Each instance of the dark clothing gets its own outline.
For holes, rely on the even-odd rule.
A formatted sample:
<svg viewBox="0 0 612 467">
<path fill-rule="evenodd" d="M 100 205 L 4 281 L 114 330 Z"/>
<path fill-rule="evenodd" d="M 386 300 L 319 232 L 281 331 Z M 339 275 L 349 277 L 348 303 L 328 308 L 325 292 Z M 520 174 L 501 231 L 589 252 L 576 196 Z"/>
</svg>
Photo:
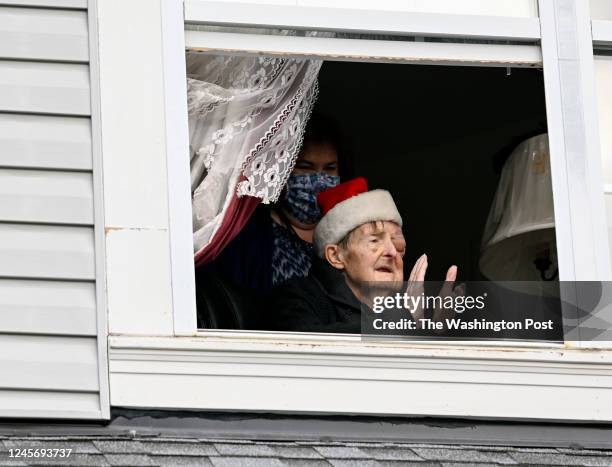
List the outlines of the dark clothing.
<svg viewBox="0 0 612 467">
<path fill-rule="evenodd" d="M 259 206 L 255 211 L 247 223 L 234 239 L 227 245 L 215 260 L 198 268 L 198 273 L 202 275 L 212 275 L 241 288 L 262 291 L 272 289 L 272 254 L 273 242 L 271 218 L 268 209 L 263 209 Z"/>
<path fill-rule="evenodd" d="M 307 276 L 311 266 L 313 254 L 313 248 L 312 244 L 300 238 L 291 228 L 287 228 L 277 223 L 272 220 L 273 245 L 272 256 L 272 285 L 275 286 L 280 284 L 293 277 L 303 277 Z"/>
<path fill-rule="evenodd" d="M 287 331 L 350 333 L 359 334 L 361 330 L 361 304 L 347 285 L 343 273 L 335 269 L 326 262 L 314 256 L 308 277 L 291 279 L 273 290 L 270 298 L 267 302 L 264 311 L 268 325 L 268 329 Z"/>
<path fill-rule="evenodd" d="M 270 209 L 266 206 L 259 206 L 239 234 L 230 242 L 216 259 L 210 263 L 198 268 L 200 274 L 212 275 L 226 281 L 238 287 L 260 293 L 268 291 L 274 286 L 294 276 L 305 276 L 308 272 L 312 255 L 312 245 L 299 238 L 295 232 L 275 223 L 270 214 Z"/>
</svg>

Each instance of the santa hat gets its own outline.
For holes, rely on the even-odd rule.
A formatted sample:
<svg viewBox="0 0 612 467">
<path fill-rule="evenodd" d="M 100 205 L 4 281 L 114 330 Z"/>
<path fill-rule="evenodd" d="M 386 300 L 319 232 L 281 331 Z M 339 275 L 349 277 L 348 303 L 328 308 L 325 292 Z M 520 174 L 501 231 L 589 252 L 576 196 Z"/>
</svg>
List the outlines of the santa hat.
<svg viewBox="0 0 612 467">
<path fill-rule="evenodd" d="M 356 228 L 366 223 L 374 221 L 392 221 L 402 227 L 402 219 L 392 197 L 388 191 L 381 189 L 369 191 L 366 179 L 361 176 L 321 192 L 316 199 L 323 215 L 314 232 L 314 246 L 317 256 L 323 257 L 326 245 L 339 243 L 346 235 Z"/>
</svg>

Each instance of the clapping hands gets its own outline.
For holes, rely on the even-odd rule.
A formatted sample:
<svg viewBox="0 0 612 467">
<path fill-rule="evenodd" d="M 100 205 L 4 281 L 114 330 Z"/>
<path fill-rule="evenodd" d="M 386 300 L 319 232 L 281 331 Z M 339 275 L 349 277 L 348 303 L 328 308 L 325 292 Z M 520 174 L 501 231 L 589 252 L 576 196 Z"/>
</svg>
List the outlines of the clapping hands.
<svg viewBox="0 0 612 467">
<path fill-rule="evenodd" d="M 428 259 L 426 254 L 423 254 L 416 262 L 411 271 L 406 292 L 410 296 L 418 297 L 425 294 L 424 287 L 425 277 L 428 265 Z M 458 268 L 453 264 L 447 271 L 444 284 L 441 289 L 438 295 L 444 300 L 446 296 L 457 296 L 465 294 L 465 285 L 454 286 L 456 280 Z M 447 309 L 437 306 L 434 310 L 433 321 L 440 321 L 455 315 L 455 311 L 451 309 Z M 420 300 L 421 306 L 412 313 L 413 318 L 418 326 L 424 313 L 423 302 Z"/>
</svg>

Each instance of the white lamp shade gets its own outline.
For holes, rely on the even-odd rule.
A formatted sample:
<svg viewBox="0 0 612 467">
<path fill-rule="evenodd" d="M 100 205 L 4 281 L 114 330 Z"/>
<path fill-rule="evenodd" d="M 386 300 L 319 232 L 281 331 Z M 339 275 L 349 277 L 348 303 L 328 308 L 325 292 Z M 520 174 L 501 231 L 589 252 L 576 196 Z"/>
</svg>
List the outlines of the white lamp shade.
<svg viewBox="0 0 612 467">
<path fill-rule="evenodd" d="M 486 223 L 481 247 L 480 270 L 487 279 L 498 281 L 542 281 L 541 273 L 534 264 L 535 259 L 546 255 L 547 249 L 552 263 L 546 274 L 550 277 L 558 269 L 554 225 L 554 215 L 548 134 L 542 134 L 528 139 L 517 146 L 505 163 L 497 190 Z"/>
</svg>

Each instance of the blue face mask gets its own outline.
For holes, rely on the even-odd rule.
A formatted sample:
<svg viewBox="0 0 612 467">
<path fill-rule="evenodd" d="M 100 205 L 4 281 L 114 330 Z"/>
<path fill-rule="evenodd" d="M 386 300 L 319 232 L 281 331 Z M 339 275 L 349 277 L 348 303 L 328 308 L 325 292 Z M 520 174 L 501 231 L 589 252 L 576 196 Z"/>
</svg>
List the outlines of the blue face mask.
<svg viewBox="0 0 612 467">
<path fill-rule="evenodd" d="M 284 208 L 294 217 L 303 224 L 313 224 L 319 221 L 322 216 L 322 214 L 316 200 L 318 194 L 339 184 L 340 177 L 322 173 L 296 174 L 292 173 L 288 179 L 284 198 L 282 202 Z"/>
</svg>

